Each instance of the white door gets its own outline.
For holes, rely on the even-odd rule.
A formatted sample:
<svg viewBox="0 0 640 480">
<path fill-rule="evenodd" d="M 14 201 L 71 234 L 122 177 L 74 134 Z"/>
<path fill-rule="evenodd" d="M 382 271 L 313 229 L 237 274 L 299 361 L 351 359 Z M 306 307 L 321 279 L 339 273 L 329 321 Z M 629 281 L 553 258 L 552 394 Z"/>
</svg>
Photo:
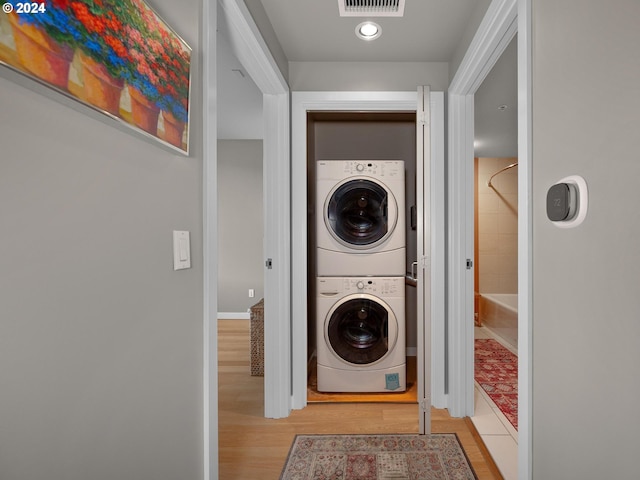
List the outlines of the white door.
<svg viewBox="0 0 640 480">
<path fill-rule="evenodd" d="M 420 434 L 430 433 L 430 410 L 432 406 L 436 408 L 447 408 L 446 379 L 446 329 L 445 320 L 446 250 L 445 227 L 446 223 L 445 200 L 445 167 L 444 96 L 443 92 L 431 92 L 429 87 L 419 87 L 417 98 L 416 198 L 417 208 L 417 302 L 417 330 L 418 394 L 420 422 Z"/>
<path fill-rule="evenodd" d="M 417 214 L 417 321 L 417 375 L 419 414 L 419 432 L 423 434 L 430 433 L 431 429 L 431 270 L 431 194 L 431 140 L 430 87 L 418 87 L 416 129 L 416 155 L 416 192 Z"/>
</svg>

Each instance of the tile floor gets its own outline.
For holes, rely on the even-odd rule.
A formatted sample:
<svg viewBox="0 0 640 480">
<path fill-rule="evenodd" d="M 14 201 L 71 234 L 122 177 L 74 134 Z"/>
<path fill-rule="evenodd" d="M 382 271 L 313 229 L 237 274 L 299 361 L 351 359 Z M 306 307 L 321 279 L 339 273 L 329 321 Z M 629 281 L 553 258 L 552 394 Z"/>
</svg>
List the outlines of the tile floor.
<svg viewBox="0 0 640 480">
<path fill-rule="evenodd" d="M 512 425 L 477 383 L 475 387 L 475 414 L 471 419 L 505 480 L 518 480 L 518 434 Z M 475 338 L 494 338 L 515 354 L 517 354 L 517 350 L 487 328 L 481 327 L 475 327 Z"/>
</svg>

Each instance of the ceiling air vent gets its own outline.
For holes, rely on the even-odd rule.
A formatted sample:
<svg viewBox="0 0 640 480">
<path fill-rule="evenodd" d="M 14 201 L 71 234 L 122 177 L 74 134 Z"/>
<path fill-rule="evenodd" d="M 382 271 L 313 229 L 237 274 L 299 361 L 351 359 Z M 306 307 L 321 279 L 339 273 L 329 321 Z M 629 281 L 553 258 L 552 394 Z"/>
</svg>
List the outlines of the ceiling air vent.
<svg viewBox="0 0 640 480">
<path fill-rule="evenodd" d="M 365 17 L 403 17 L 405 0 L 338 0 L 340 15 L 342 17 L 350 16 Z"/>
</svg>

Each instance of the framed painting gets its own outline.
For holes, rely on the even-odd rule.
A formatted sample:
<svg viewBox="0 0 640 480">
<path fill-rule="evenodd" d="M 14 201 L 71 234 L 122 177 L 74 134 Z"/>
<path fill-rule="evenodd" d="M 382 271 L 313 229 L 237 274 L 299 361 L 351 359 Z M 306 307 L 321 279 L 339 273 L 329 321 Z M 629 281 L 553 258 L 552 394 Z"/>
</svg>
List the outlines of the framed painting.
<svg viewBox="0 0 640 480">
<path fill-rule="evenodd" d="M 191 48 L 142 0 L 39 0 L 28 2 L 0 0 L 3 12 L 0 16 L 0 63 L 4 68 L 8 68 L 97 111 L 149 139 L 160 142 L 171 150 L 188 155 Z"/>
</svg>

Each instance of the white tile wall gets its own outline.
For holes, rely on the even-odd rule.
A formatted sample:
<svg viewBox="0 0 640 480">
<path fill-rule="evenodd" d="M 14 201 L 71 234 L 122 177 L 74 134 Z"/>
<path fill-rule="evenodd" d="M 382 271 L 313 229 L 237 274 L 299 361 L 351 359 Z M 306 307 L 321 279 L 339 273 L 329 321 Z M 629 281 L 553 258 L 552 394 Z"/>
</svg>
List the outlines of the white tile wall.
<svg viewBox="0 0 640 480">
<path fill-rule="evenodd" d="M 518 221 L 517 208 L 518 199 L 517 178 L 518 168 L 516 167 L 501 173 L 492 179 L 493 188 L 487 187 L 487 182 L 492 175 L 501 169 L 517 161 L 517 158 L 478 158 L 478 209 L 479 289 L 480 293 L 517 293 L 517 225 Z"/>
</svg>

